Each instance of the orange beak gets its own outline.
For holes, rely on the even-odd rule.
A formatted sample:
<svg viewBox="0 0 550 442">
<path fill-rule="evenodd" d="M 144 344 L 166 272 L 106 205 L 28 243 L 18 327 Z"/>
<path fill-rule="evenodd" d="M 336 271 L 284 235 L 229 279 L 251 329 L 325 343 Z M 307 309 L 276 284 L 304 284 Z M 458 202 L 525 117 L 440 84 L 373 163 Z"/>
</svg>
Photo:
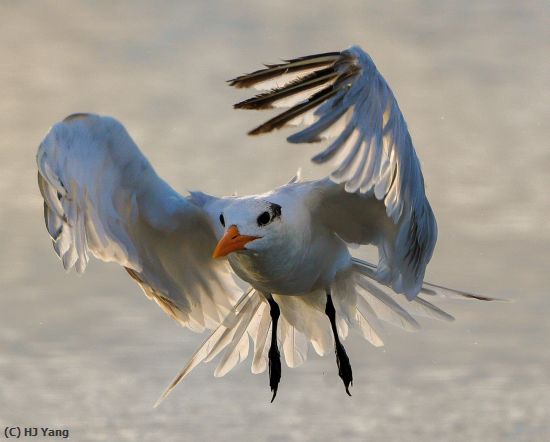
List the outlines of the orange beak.
<svg viewBox="0 0 550 442">
<path fill-rule="evenodd" d="M 253 236 L 241 235 L 238 229 L 235 225 L 231 225 L 227 230 L 224 236 L 219 242 L 216 247 L 212 255 L 213 258 L 218 258 L 223 257 L 234 251 L 240 250 L 244 249 L 244 246 L 251 241 L 252 241 L 261 237 Z"/>
</svg>

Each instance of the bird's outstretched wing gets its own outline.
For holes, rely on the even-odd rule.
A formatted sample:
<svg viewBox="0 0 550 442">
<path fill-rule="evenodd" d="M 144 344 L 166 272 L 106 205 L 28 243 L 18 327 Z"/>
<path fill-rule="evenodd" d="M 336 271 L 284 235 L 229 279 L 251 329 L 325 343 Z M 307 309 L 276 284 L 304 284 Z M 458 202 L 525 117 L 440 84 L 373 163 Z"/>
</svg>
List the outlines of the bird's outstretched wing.
<svg viewBox="0 0 550 442">
<path fill-rule="evenodd" d="M 44 201 L 44 215 L 47 229 L 52 238 L 54 248 L 66 269 L 75 268 L 79 273 L 84 271 L 90 254 L 104 261 L 114 261 L 125 267 L 130 276 L 137 281 L 148 297 L 155 300 L 164 311 L 182 324 L 196 331 L 217 326 L 242 293 L 233 278 L 227 262 L 212 260 L 211 255 L 217 241 L 206 214 L 188 197 L 181 196 L 157 175 L 148 161 L 119 122 L 109 117 L 86 114 L 75 114 L 54 125 L 40 145 L 37 156 L 38 170 L 38 182 Z"/>
<path fill-rule="evenodd" d="M 358 244 L 377 243 L 379 251 L 378 279 L 412 299 L 420 290 L 426 266 L 431 257 L 437 237 L 437 228 L 434 216 L 425 194 L 422 172 L 404 119 L 393 93 L 368 54 L 355 46 L 341 52 L 335 52 L 297 58 L 230 80 L 230 85 L 240 88 L 254 87 L 268 91 L 234 105 L 240 109 L 267 109 L 277 107 L 290 108 L 251 131 L 251 135 L 261 134 L 290 125 L 307 124 L 306 128 L 288 137 L 288 141 L 294 143 L 310 143 L 332 138 L 330 145 L 311 159 L 316 163 L 332 162 L 334 166 L 329 179 L 340 186 L 322 185 L 324 194 L 331 202 L 333 213 L 326 213 L 327 204 L 322 199 L 317 207 L 326 215 L 335 232 Z M 357 219 L 371 211 L 373 200 L 383 201 L 387 218 L 393 222 L 394 227 L 383 226 L 377 238 L 372 239 L 372 233 L 360 228 L 354 230 L 349 227 L 357 224 Z"/>
</svg>

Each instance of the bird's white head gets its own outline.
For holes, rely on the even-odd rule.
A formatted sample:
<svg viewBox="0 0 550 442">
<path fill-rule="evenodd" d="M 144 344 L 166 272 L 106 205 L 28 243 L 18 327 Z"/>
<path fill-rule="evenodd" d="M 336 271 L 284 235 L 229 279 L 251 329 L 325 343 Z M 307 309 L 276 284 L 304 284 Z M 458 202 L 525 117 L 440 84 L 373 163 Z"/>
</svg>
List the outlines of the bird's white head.
<svg viewBox="0 0 550 442">
<path fill-rule="evenodd" d="M 271 248 L 284 236 L 284 214 L 281 205 L 262 199 L 253 198 L 249 199 L 238 199 L 232 204 L 227 206 L 219 215 L 219 222 L 224 231 L 223 236 L 218 243 L 212 255 L 214 259 L 223 257 L 233 252 L 241 252 L 258 253 Z"/>
</svg>

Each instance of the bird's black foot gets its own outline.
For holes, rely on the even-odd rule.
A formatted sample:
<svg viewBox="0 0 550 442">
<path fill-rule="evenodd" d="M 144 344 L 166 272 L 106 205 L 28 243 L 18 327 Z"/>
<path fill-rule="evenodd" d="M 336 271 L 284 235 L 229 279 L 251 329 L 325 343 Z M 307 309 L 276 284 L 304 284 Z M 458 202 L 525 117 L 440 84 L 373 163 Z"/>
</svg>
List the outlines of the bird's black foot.
<svg viewBox="0 0 550 442">
<path fill-rule="evenodd" d="M 343 382 L 345 387 L 346 393 L 350 396 L 349 386 L 353 384 L 353 378 L 351 365 L 348 357 L 344 347 L 338 340 L 335 346 L 336 359 L 339 372 L 339 375 Z"/>
<path fill-rule="evenodd" d="M 278 304 L 273 299 L 271 295 L 267 298 L 270 305 L 270 313 L 272 320 L 271 341 L 271 345 L 268 353 L 269 365 L 269 381 L 271 390 L 273 394 L 271 402 L 273 402 L 276 396 L 281 376 L 281 366 L 280 353 L 278 348 L 277 335 L 277 331 L 278 319 L 280 315 L 280 310 Z"/>
<path fill-rule="evenodd" d="M 271 401 L 272 403 L 275 398 L 277 393 L 278 387 L 281 377 L 281 366 L 280 353 L 277 346 L 271 346 L 268 354 L 269 360 L 269 377 L 270 387 L 273 394 Z"/>
<path fill-rule="evenodd" d="M 327 293 L 327 299 L 325 311 L 330 321 L 335 343 L 335 352 L 339 375 L 343 382 L 345 387 L 346 393 L 350 396 L 349 386 L 353 384 L 353 378 L 351 365 L 344 347 L 340 342 L 336 325 L 336 314 L 331 295 Z"/>
</svg>

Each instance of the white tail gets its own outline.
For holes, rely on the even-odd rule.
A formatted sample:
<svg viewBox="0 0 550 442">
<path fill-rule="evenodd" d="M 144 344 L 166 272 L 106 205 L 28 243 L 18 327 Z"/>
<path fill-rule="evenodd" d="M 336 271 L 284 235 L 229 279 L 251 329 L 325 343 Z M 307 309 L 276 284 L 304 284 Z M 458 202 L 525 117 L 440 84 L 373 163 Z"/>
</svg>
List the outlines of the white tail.
<svg viewBox="0 0 550 442">
<path fill-rule="evenodd" d="M 345 339 L 350 328 L 354 328 L 375 347 L 383 346 L 383 342 L 380 336 L 381 320 L 409 331 L 416 331 L 420 326 L 414 315 L 444 321 L 453 321 L 454 317 L 420 296 L 409 301 L 402 295 L 396 294 L 375 279 L 377 266 L 353 257 L 351 267 L 339 273 L 330 288 L 337 313 L 337 327 L 341 339 Z M 225 349 L 224 354 L 214 372 L 215 377 L 223 376 L 238 364 L 247 358 L 250 349 L 249 338 L 253 340 L 253 357 L 251 369 L 254 374 L 266 371 L 268 346 L 267 341 L 271 327 L 269 303 L 261 293 L 251 288 L 240 299 L 223 321 L 204 342 L 174 379 L 154 405 L 158 406 L 183 379 L 201 362 L 210 362 Z M 292 368 L 300 365 L 306 360 L 309 342 L 319 355 L 324 355 L 334 345 L 328 319 L 325 314 L 326 294 L 322 291 L 316 291 L 303 296 L 290 296 L 272 295 L 281 312 L 278 337 L 287 365 Z M 496 299 L 455 290 L 424 282 L 421 292 L 429 296 L 453 297 L 490 301 Z"/>
</svg>

